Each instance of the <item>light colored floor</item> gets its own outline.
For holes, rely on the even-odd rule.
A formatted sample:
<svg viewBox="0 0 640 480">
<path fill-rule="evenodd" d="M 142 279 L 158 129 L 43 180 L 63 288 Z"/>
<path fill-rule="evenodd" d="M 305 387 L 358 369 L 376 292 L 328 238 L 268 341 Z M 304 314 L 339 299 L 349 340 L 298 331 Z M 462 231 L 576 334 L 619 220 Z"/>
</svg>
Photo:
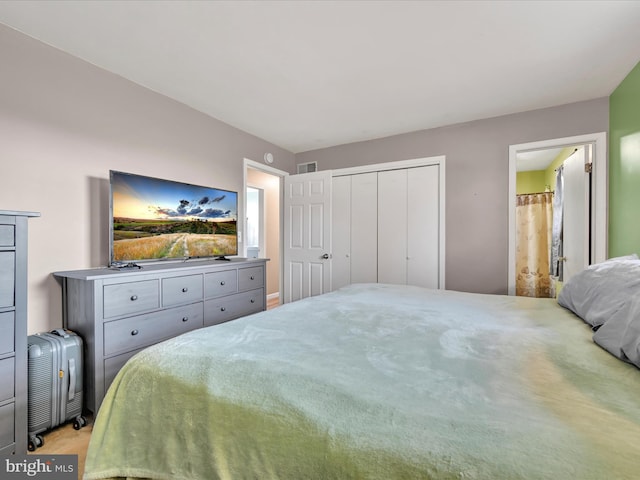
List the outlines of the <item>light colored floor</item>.
<svg viewBox="0 0 640 480">
<path fill-rule="evenodd" d="M 28 453 L 37 455 L 56 454 L 60 455 L 65 454 L 78 455 L 78 479 L 81 479 L 84 469 L 86 453 L 93 425 L 93 418 L 87 418 L 88 424 L 79 430 L 75 430 L 72 423 L 68 423 L 43 434 L 44 441 L 44 445 L 34 451 Z"/>
<path fill-rule="evenodd" d="M 81 480 L 84 470 L 85 460 L 87 449 L 93 426 L 93 418 L 87 418 L 88 424 L 79 430 L 74 429 L 72 423 L 69 423 L 54 429 L 51 431 L 43 434 L 44 441 L 44 445 L 35 451 L 30 453 L 39 455 L 48 454 L 78 454 L 78 479 Z M 279 298 L 275 298 L 267 300 L 267 309 L 271 309 L 279 306 Z"/>
</svg>

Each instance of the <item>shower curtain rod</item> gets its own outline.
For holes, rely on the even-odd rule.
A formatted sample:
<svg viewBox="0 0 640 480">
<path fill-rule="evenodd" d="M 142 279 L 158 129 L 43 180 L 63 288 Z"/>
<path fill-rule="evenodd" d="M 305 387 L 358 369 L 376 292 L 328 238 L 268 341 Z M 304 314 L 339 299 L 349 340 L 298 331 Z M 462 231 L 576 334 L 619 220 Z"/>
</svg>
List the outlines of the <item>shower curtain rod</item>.
<svg viewBox="0 0 640 480">
<path fill-rule="evenodd" d="M 551 191 L 545 191 L 541 192 L 537 192 L 521 194 L 516 194 L 517 198 L 518 196 L 533 195 L 547 194 L 549 193 L 553 194 L 555 192 Z"/>
<path fill-rule="evenodd" d="M 575 153 L 578 151 L 578 148 L 575 148 L 573 152 L 568 156 L 567 157 L 565 160 L 569 158 Z M 561 167 L 556 168 L 554 171 L 557 172 L 562 166 L 561 164 Z"/>
</svg>

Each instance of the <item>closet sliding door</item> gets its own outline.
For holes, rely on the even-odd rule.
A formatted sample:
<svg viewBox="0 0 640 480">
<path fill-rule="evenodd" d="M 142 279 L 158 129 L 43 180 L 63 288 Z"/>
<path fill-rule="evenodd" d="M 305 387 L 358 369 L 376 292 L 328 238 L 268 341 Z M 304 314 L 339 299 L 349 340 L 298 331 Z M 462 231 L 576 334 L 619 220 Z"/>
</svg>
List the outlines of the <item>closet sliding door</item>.
<svg viewBox="0 0 640 480">
<path fill-rule="evenodd" d="M 380 170 L 361 173 L 352 173 L 335 176 L 333 184 L 333 277 L 332 289 L 355 283 L 374 283 L 407 284 L 436 289 L 444 288 L 443 265 L 444 252 L 441 243 L 443 223 L 442 217 L 444 196 L 443 173 L 443 161 L 436 163 L 389 168 L 390 164 L 385 164 Z"/>
<path fill-rule="evenodd" d="M 377 283 L 377 227 L 378 223 L 377 204 L 377 171 L 363 174 L 357 174 L 334 177 L 333 182 L 333 194 L 332 231 L 333 239 L 332 250 L 333 254 L 332 263 L 332 290 L 353 283 Z"/>
<path fill-rule="evenodd" d="M 398 170 L 378 172 L 378 282 L 383 283 L 415 285 L 430 288 L 439 288 L 439 166 L 432 165 Z"/>
<path fill-rule="evenodd" d="M 351 240 L 351 176 L 341 176 L 332 178 L 332 244 L 331 248 L 332 254 L 332 282 L 331 289 L 335 290 L 351 283 L 350 276 L 351 265 L 350 264 Z"/>
<path fill-rule="evenodd" d="M 439 278 L 439 166 L 432 165 L 408 169 L 407 189 L 407 284 L 436 289 L 440 287 Z"/>
<path fill-rule="evenodd" d="M 351 213 L 352 217 L 351 238 L 351 283 L 374 283 L 378 281 L 378 267 L 377 263 L 378 251 L 378 226 L 379 218 L 378 211 L 377 172 L 351 175 Z"/>
<path fill-rule="evenodd" d="M 408 220 L 407 209 L 407 169 L 378 172 L 378 230 L 377 234 L 378 242 L 377 258 L 378 262 L 378 283 L 407 284 L 407 224 Z"/>
</svg>

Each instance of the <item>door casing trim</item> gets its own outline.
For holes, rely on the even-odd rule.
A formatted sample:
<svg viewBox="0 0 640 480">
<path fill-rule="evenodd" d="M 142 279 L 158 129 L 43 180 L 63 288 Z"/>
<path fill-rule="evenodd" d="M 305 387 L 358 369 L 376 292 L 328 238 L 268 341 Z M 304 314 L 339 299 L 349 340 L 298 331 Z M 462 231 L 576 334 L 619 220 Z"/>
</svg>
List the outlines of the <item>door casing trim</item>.
<svg viewBox="0 0 640 480">
<path fill-rule="evenodd" d="M 283 223 L 284 213 L 283 201 L 284 197 L 284 177 L 289 175 L 289 172 L 277 169 L 268 165 L 245 158 L 243 160 L 243 177 L 242 210 L 243 214 L 242 223 L 243 232 L 242 241 L 243 252 L 246 244 L 246 189 L 248 185 L 247 178 L 247 169 L 249 168 L 261 171 L 275 176 L 280 177 L 279 186 L 279 211 L 280 225 L 279 229 L 280 247 L 280 261 L 278 266 L 279 274 L 279 292 L 283 292 L 284 281 L 283 280 L 283 257 L 282 253 L 283 249 L 282 241 L 284 233 L 284 227 Z"/>
<path fill-rule="evenodd" d="M 608 174 L 607 137 L 606 132 L 595 133 L 512 145 L 509 146 L 508 238 L 508 295 L 515 295 L 515 281 L 516 221 L 515 217 L 516 203 L 516 157 L 518 152 L 564 147 L 580 144 L 593 144 L 593 155 L 591 210 L 591 240 L 593 255 L 593 262 L 597 263 L 606 260 L 608 253 L 607 249 L 608 231 Z"/>
</svg>

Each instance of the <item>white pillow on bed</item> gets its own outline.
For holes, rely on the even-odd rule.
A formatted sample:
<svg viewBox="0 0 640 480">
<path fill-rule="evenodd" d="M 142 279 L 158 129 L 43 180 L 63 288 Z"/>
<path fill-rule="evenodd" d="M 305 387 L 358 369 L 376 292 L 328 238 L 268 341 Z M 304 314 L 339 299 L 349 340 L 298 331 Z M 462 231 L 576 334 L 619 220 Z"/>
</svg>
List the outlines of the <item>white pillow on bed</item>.
<svg viewBox="0 0 640 480">
<path fill-rule="evenodd" d="M 635 297 L 630 299 L 604 324 L 593 334 L 593 340 L 600 346 L 615 356 L 623 360 L 640 367 L 640 294 Z"/>
<path fill-rule="evenodd" d="M 635 253 L 627 256 L 613 258 L 598 264 L 591 265 L 583 271 L 575 275 L 563 285 L 558 298 L 558 303 L 572 311 L 595 329 L 600 327 L 634 295 L 640 294 L 640 261 Z"/>
<path fill-rule="evenodd" d="M 603 348 L 619 358 L 640 367 L 640 261 L 636 254 L 624 257 L 619 257 L 591 266 L 571 278 L 563 287 L 558 298 L 558 303 L 576 313 L 595 330 L 593 340 Z"/>
</svg>

